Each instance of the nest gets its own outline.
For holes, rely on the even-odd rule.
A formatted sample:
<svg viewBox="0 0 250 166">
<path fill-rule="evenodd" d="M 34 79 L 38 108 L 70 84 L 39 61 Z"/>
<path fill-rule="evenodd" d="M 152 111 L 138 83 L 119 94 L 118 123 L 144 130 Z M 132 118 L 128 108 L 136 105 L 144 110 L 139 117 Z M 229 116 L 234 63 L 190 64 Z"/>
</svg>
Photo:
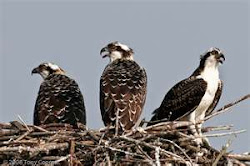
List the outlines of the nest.
<svg viewBox="0 0 250 166">
<path fill-rule="evenodd" d="M 247 165 L 246 163 L 250 161 L 250 154 L 232 154 L 227 152 L 227 149 L 230 145 L 230 140 L 220 150 L 216 150 L 208 144 L 200 146 L 196 145 L 195 140 L 196 138 L 188 133 L 188 126 L 193 125 L 189 122 L 161 122 L 155 125 L 147 127 L 139 127 L 134 130 L 122 135 L 115 135 L 111 130 L 107 129 L 102 131 L 89 129 L 80 123 L 76 129 L 67 124 L 51 124 L 44 126 L 27 125 L 22 122 L 15 121 L 8 123 L 0 123 L 0 164 L 7 165 L 82 165 L 86 166 L 91 165 L 155 165 L 209 165 Z M 231 131 L 231 126 L 217 126 L 215 127 L 207 127 L 202 129 L 207 137 L 215 137 L 244 132 L 245 131 Z M 205 121 L 221 113 L 225 112 L 232 106 L 250 97 L 250 95 L 246 95 L 240 99 L 223 107 L 205 119 Z M 228 132 L 213 134 L 206 134 L 208 131 L 217 131 L 228 130 Z"/>
</svg>

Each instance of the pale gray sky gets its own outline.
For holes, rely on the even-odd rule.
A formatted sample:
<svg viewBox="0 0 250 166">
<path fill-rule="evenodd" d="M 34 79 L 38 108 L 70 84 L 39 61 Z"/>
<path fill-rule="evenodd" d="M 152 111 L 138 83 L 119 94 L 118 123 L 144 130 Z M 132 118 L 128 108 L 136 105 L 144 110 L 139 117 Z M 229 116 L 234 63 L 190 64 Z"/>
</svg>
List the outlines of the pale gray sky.
<svg viewBox="0 0 250 166">
<path fill-rule="evenodd" d="M 0 44 L 1 67 L 0 84 L 1 91 L 0 100 L 0 122 L 16 121 L 19 114 L 27 123 L 32 123 L 34 105 L 42 78 L 38 76 L 31 76 L 31 70 L 40 63 L 46 61 L 54 62 L 67 71 L 69 75 L 77 81 L 84 95 L 87 112 L 87 125 L 91 128 L 98 128 L 103 127 L 99 107 L 99 79 L 104 68 L 108 64 L 108 59 L 102 59 L 99 53 L 101 48 L 111 41 L 119 41 L 133 48 L 135 52 L 135 60 L 146 69 L 148 77 L 148 92 L 146 104 L 142 117 L 150 118 L 153 110 L 159 106 L 165 94 L 174 84 L 190 75 L 199 63 L 199 55 L 212 46 L 220 47 L 225 53 L 226 61 L 220 68 L 221 78 L 224 82 L 224 90 L 219 107 L 232 101 L 250 92 L 249 80 L 250 74 L 249 43 L 249 5 L 247 0 L 223 1 L 186 1 L 182 0 L 174 1 L 148 1 L 110 1 L 50 0 L 43 1 L 39 0 L 1 0 Z M 215 118 L 205 124 L 213 126 L 218 125 L 234 124 L 234 129 L 248 129 L 247 133 L 242 134 L 233 140 L 232 148 L 237 152 L 250 151 L 250 101 L 245 101 L 231 111 Z M 230 136 L 211 140 L 212 144 L 218 149 L 225 144 Z"/>
</svg>

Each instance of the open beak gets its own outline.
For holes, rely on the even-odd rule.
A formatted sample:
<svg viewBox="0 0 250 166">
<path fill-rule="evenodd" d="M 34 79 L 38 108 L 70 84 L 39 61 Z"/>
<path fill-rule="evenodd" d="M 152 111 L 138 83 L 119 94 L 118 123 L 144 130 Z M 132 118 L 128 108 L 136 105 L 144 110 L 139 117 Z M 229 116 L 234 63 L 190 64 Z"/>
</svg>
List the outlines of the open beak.
<svg viewBox="0 0 250 166">
<path fill-rule="evenodd" d="M 101 49 L 100 54 L 102 57 L 103 58 L 107 57 L 110 53 L 107 47 L 105 47 Z"/>
<path fill-rule="evenodd" d="M 39 68 L 34 68 L 31 73 L 31 75 L 39 73 Z"/>
<path fill-rule="evenodd" d="M 217 59 L 218 59 L 218 63 L 219 61 L 222 65 L 225 60 L 225 58 L 224 54 L 220 53 Z"/>
</svg>

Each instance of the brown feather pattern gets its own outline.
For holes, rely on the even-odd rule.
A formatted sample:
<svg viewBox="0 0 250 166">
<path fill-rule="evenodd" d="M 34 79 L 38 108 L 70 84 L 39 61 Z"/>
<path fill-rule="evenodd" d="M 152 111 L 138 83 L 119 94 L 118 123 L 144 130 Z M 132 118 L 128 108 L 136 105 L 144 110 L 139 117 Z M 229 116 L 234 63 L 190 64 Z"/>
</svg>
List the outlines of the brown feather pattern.
<svg viewBox="0 0 250 166">
<path fill-rule="evenodd" d="M 169 91 L 164 98 L 159 108 L 154 111 L 153 114 L 154 114 L 151 120 L 150 121 L 152 122 L 147 125 L 152 125 L 158 122 L 153 122 L 156 121 L 164 119 L 165 119 L 169 121 L 173 121 L 181 118 L 189 114 L 196 109 L 206 90 L 207 84 L 203 79 L 197 79 L 193 76 L 190 77 L 178 83 L 172 88 Z"/>
<path fill-rule="evenodd" d="M 85 109 L 83 97 L 77 84 L 74 80 L 70 78 L 65 75 L 57 74 L 50 74 L 42 83 L 38 95 L 35 106 L 34 115 L 34 124 L 37 125 L 52 123 L 66 123 L 70 124 L 75 125 L 79 122 L 86 124 Z"/>
<path fill-rule="evenodd" d="M 116 115 L 118 112 L 119 129 L 124 130 L 128 130 L 132 128 L 138 120 L 140 116 L 145 102 L 146 96 L 146 91 L 147 79 L 145 70 L 138 65 L 135 61 L 123 59 L 118 59 L 107 65 L 101 77 L 100 84 L 100 107 L 102 115 L 102 118 L 104 122 L 105 126 L 115 126 L 116 120 Z"/>
</svg>

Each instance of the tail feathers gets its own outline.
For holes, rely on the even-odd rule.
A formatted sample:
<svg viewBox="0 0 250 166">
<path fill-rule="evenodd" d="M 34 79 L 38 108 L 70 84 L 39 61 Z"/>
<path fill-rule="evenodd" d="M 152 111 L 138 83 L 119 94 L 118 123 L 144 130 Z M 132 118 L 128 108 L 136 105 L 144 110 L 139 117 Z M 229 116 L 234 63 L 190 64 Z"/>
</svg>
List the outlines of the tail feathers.
<svg viewBox="0 0 250 166">
<path fill-rule="evenodd" d="M 152 112 L 153 116 L 149 122 L 148 121 L 147 126 L 149 126 L 159 123 L 157 121 L 161 120 L 160 119 L 158 116 L 158 112 L 159 108 L 157 108 L 153 113 Z"/>
</svg>

